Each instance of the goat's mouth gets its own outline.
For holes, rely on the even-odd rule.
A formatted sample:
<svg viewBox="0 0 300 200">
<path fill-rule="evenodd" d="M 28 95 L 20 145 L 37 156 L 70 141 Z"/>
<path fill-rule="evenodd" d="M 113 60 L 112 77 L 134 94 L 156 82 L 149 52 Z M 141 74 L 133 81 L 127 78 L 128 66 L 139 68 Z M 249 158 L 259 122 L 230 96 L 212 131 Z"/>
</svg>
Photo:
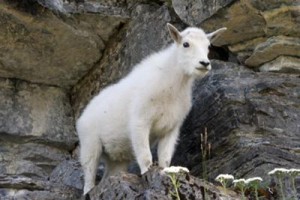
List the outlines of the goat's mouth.
<svg viewBox="0 0 300 200">
<path fill-rule="evenodd" d="M 208 72 L 210 70 L 208 68 L 200 67 L 196 67 L 196 70 L 199 71 L 204 72 Z"/>
</svg>

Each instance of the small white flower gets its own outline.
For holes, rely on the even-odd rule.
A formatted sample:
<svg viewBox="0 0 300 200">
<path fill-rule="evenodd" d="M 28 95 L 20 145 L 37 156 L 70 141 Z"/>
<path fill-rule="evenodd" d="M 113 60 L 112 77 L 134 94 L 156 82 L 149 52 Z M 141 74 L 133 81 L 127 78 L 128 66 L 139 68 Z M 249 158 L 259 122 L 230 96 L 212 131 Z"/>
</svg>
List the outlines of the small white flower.
<svg viewBox="0 0 300 200">
<path fill-rule="evenodd" d="M 234 180 L 234 176 L 229 174 L 221 174 L 217 176 L 215 180 L 221 182 L 219 181 L 226 180 Z"/>
<path fill-rule="evenodd" d="M 244 179 L 235 179 L 237 180 L 233 180 L 234 187 L 237 188 L 241 191 L 242 195 L 242 200 L 243 200 L 247 199 L 245 198 L 245 194 L 246 180 Z"/>
<path fill-rule="evenodd" d="M 172 167 L 167 167 L 163 169 L 163 172 L 170 173 L 175 173 L 184 172 L 189 173 L 189 170 L 187 168 L 179 166 L 170 166 Z"/>
<path fill-rule="evenodd" d="M 292 168 L 292 169 L 287 170 L 290 172 L 300 172 L 300 169 L 296 169 Z"/>
<path fill-rule="evenodd" d="M 295 176 L 296 176 L 300 175 L 300 169 L 296 169 L 292 168 L 293 169 L 289 169 L 287 173 L 290 175 Z"/>
<path fill-rule="evenodd" d="M 279 174 L 289 173 L 288 172 L 289 170 L 284 168 L 276 168 L 271 171 L 267 173 L 270 175 Z"/>
<path fill-rule="evenodd" d="M 255 182 L 261 182 L 264 180 L 260 177 L 252 177 L 254 178 L 250 178 L 245 181 L 246 184 L 249 184 Z"/>
<path fill-rule="evenodd" d="M 226 189 L 228 184 L 231 180 L 234 180 L 234 176 L 233 176 L 229 174 L 222 174 L 218 175 L 215 179 L 217 181 L 222 184 L 223 188 Z"/>
<path fill-rule="evenodd" d="M 235 186 L 239 184 L 244 185 L 246 184 L 246 180 L 244 179 L 235 179 L 237 180 L 233 180 L 233 182 Z"/>
</svg>

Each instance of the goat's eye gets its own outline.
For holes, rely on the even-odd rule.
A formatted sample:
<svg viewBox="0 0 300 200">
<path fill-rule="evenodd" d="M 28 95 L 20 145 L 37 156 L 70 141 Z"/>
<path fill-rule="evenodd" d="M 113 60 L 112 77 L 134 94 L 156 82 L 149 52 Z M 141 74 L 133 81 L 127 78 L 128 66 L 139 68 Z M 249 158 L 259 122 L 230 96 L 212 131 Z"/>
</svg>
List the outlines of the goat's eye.
<svg viewBox="0 0 300 200">
<path fill-rule="evenodd" d="M 184 48 L 187 48 L 191 45 L 187 42 L 184 42 L 183 45 Z"/>
</svg>

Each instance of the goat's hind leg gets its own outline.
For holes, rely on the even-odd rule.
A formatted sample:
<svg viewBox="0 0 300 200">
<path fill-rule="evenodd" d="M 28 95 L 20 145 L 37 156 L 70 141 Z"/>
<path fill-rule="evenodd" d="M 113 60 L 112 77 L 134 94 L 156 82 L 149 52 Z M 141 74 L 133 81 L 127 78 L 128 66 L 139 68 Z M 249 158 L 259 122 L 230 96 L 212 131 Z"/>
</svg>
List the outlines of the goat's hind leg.
<svg viewBox="0 0 300 200">
<path fill-rule="evenodd" d="M 96 174 L 102 152 L 102 145 L 99 139 L 98 138 L 90 137 L 84 137 L 80 142 L 80 160 L 84 173 L 84 195 L 88 193 L 95 185 L 95 182 Z"/>
</svg>

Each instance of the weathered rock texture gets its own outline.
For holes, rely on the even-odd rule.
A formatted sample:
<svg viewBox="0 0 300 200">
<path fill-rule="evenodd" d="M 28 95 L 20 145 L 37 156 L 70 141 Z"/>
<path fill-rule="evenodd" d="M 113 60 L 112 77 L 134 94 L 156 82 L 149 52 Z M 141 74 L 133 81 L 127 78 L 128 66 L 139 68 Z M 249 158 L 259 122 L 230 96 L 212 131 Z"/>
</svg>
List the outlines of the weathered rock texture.
<svg viewBox="0 0 300 200">
<path fill-rule="evenodd" d="M 186 121 L 183 127 L 179 144 L 173 160 L 174 165 L 183 165 L 189 168 L 194 175 L 208 177 L 211 181 L 219 174 L 229 173 L 233 174 L 236 178 L 248 178 L 258 176 L 262 177 L 266 181 L 270 181 L 271 177 L 267 173 L 276 167 L 293 168 L 300 168 L 300 127 L 298 122 L 300 121 L 300 102 L 299 98 L 300 92 L 300 83 L 298 75 L 290 75 L 274 73 L 256 73 L 244 67 L 233 63 L 217 62 L 213 62 L 213 72 L 195 85 L 193 108 Z M 203 159 L 204 152 L 201 149 L 201 133 L 203 134 L 206 127 L 208 134 L 208 142 L 212 146 L 210 158 Z M 203 170 L 205 166 L 206 171 Z"/>
<path fill-rule="evenodd" d="M 209 18 L 216 13 L 221 9 L 229 5 L 234 2 L 236 1 L 234 0 L 220 0 L 212 1 L 206 2 L 208 1 L 202 0 L 197 1 L 191 0 L 184 1 L 178 0 L 172 0 L 173 6 L 175 11 L 184 22 L 191 25 L 192 26 L 196 26 L 200 24 L 202 22 Z"/>
<path fill-rule="evenodd" d="M 280 56 L 289 56 L 300 57 L 299 43 L 300 21 L 300 6 L 299 1 L 289 0 L 282 0 L 278 1 L 272 0 L 263 1 L 249 0 L 238 1 L 236 0 L 220 0 L 207 2 L 188 0 L 187 1 L 173 0 L 174 9 L 181 19 L 189 24 L 196 25 L 200 25 L 207 30 L 213 30 L 222 26 L 228 27 L 228 31 L 224 34 L 216 41 L 215 45 L 227 45 L 230 50 L 237 55 L 240 62 L 252 67 L 257 68 L 264 64 L 272 61 Z M 297 69 L 295 72 L 299 73 L 300 65 L 298 62 Z M 282 71 L 278 67 L 276 71 Z M 282 72 L 286 71 L 283 66 Z M 265 71 L 270 68 L 264 68 Z"/>
<path fill-rule="evenodd" d="M 139 200 L 166 200 L 177 199 L 175 189 L 177 187 L 178 195 L 181 199 L 198 199 L 196 200 L 212 199 L 219 200 L 228 198 L 233 200 L 241 198 L 233 192 L 228 194 L 209 183 L 203 180 L 198 179 L 183 172 L 171 175 L 178 184 L 176 187 L 172 182 L 169 174 L 164 173 L 161 169 L 154 167 L 142 176 L 132 175 L 134 174 L 122 174 L 119 176 L 111 177 L 102 184 L 95 187 L 89 194 L 90 198 L 94 200 L 98 199 L 113 200 L 134 199 Z"/>
<path fill-rule="evenodd" d="M 0 82 L 0 171 L 0 199 L 9 199 L 14 197 L 18 199 L 26 197 L 30 199 L 41 199 L 45 196 L 50 199 L 54 199 L 61 196 L 74 197 L 74 189 L 70 189 L 65 191 L 60 188 L 63 185 L 57 186 L 48 182 L 49 176 L 59 163 L 71 158 L 69 151 L 75 148 L 75 144 L 77 141 L 75 134 L 73 113 L 69 99 L 64 90 L 56 87 L 38 85 L 18 80 L 2 79 L 1 77 Z"/>
<path fill-rule="evenodd" d="M 124 18 L 86 14 L 81 16 L 73 16 L 64 20 L 47 10 L 40 8 L 39 16 L 33 16 L 30 14 L 13 9 L 12 5 L 1 3 L 0 10 L 0 69 L 1 77 L 22 79 L 32 82 L 58 86 L 66 88 L 70 88 L 98 62 L 102 55 L 105 45 L 109 38 L 121 22 L 125 20 Z"/>
<path fill-rule="evenodd" d="M 128 73 L 136 63 L 140 62 L 145 56 L 166 46 L 170 41 L 165 25 L 169 21 L 181 30 L 188 25 L 202 26 L 207 32 L 225 26 L 229 30 L 213 44 L 222 48 L 215 50 L 214 57 L 238 62 L 242 65 L 225 62 L 214 62 L 212 74 L 196 84 L 194 96 L 194 106 L 182 129 L 182 136 L 173 162 L 179 165 L 186 165 L 194 175 L 207 177 L 211 180 L 220 173 L 231 173 L 239 177 L 261 176 L 268 180 L 266 173 L 274 167 L 299 167 L 300 131 L 299 122 L 300 104 L 299 57 L 300 8 L 299 1 L 291 0 L 269 0 L 265 1 L 249 0 L 184 1 L 174 0 L 66 0 L 9 0 L 0 2 L 0 199 L 8 200 L 13 199 L 80 199 L 83 185 L 81 167 L 77 161 L 78 141 L 74 127 L 75 121 L 88 101 L 106 86 L 117 81 Z M 168 199 L 169 179 L 154 171 L 141 178 L 133 175 L 112 178 L 110 183 L 116 187 L 105 185 L 99 186 L 90 194 L 97 198 L 107 197 L 118 191 L 121 196 L 127 192 L 131 195 L 139 194 L 139 198 L 155 198 L 163 193 Z M 185 196 L 183 191 L 191 191 L 195 196 L 190 197 L 196 199 L 203 194 L 203 182 L 187 175 L 179 179 L 186 188 L 181 188 L 182 199 L 191 199 Z M 208 130 L 208 139 L 212 146 L 211 157 L 204 163 L 201 157 L 200 138 L 205 126 Z M 141 186 L 137 182 L 146 184 Z M 205 171 L 203 163 L 207 166 Z M 287 192 L 291 194 L 288 186 Z"/>
</svg>

